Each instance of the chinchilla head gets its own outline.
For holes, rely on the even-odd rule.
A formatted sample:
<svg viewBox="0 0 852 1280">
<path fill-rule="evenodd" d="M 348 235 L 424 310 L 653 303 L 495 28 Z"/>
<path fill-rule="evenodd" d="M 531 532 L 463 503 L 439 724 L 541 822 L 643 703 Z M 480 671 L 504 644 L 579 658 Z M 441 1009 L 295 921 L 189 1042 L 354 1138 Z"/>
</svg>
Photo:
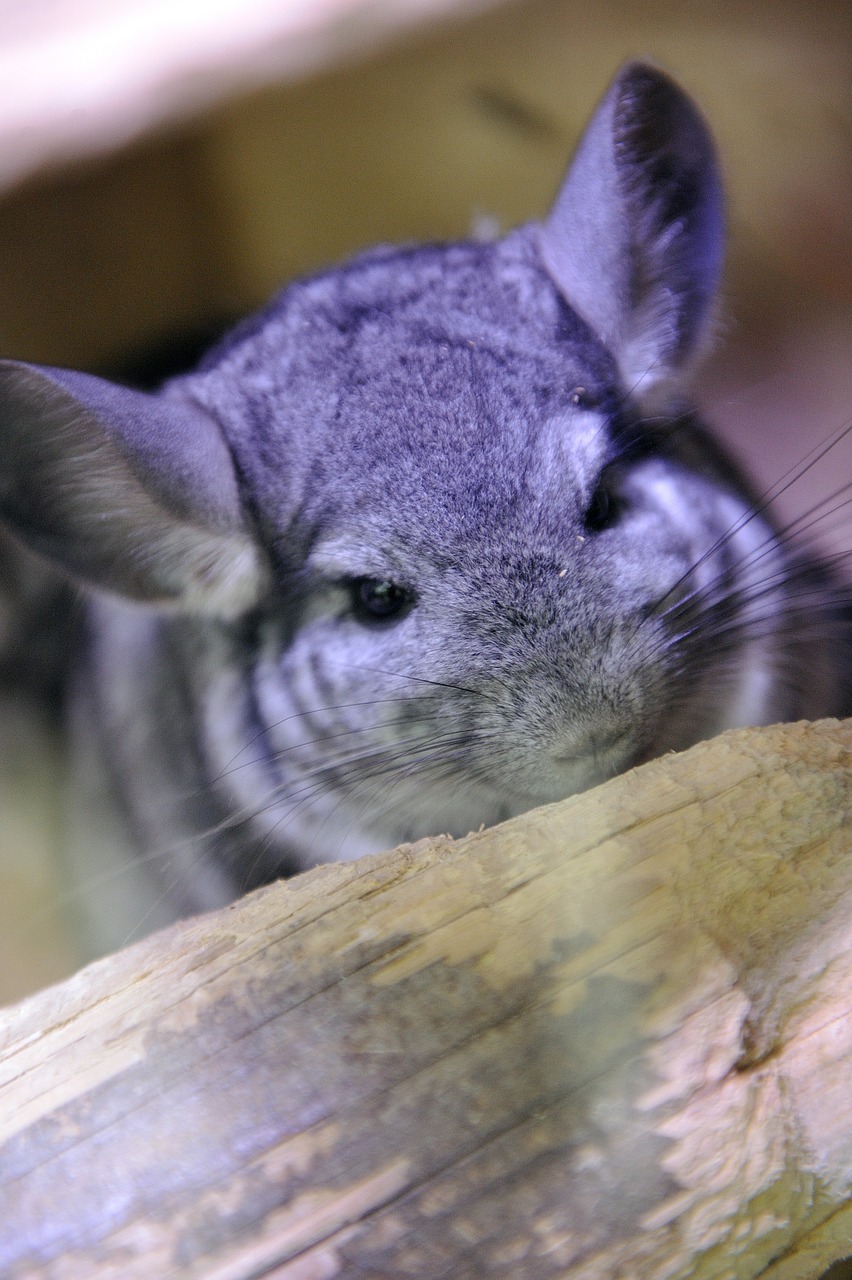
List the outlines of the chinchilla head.
<svg viewBox="0 0 852 1280">
<path fill-rule="evenodd" d="M 667 77 L 643 65 L 622 70 L 596 111 L 549 218 L 495 242 L 372 251 L 343 267 L 294 285 L 213 352 L 198 370 L 148 397 L 77 374 L 6 364 L 2 384 L 3 475 L 0 508 L 17 535 L 86 584 L 149 606 L 152 661 L 180 660 L 205 783 L 242 822 L 258 821 L 303 864 L 434 831 L 461 831 L 594 784 L 642 759 L 734 725 L 784 715 L 772 645 L 779 597 L 753 585 L 779 573 L 781 552 L 761 519 L 748 520 L 749 498 L 690 417 L 684 396 L 687 378 L 708 337 L 721 262 L 721 188 L 713 146 L 696 108 Z M 125 606 L 99 604 L 103 619 Z"/>
</svg>

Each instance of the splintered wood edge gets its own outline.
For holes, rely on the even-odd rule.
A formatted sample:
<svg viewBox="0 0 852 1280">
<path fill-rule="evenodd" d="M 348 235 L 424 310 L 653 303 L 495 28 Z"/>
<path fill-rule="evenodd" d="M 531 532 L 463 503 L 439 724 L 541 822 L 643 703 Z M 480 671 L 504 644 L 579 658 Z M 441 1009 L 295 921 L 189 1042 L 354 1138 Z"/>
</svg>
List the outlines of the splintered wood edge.
<svg viewBox="0 0 852 1280">
<path fill-rule="evenodd" d="M 243 1277 L 273 1265 L 281 1277 L 345 1275 L 354 1257 L 381 1257 L 381 1275 L 401 1274 L 403 1241 L 423 1252 L 423 1274 L 437 1275 L 435 1250 L 456 1238 L 452 1275 L 462 1276 L 470 1247 L 493 1273 L 536 1248 L 537 1274 L 592 1280 L 618 1276 L 806 1280 L 849 1251 L 847 1202 L 852 1186 L 852 902 L 849 825 L 852 721 L 744 730 L 645 766 L 598 789 L 458 841 L 438 838 L 349 864 L 323 868 L 252 895 L 229 909 L 173 927 L 8 1010 L 0 1027 L 0 1218 L 39 1246 L 40 1216 L 68 1234 L 61 1275 L 98 1277 L 119 1260 L 126 1280 L 164 1275 L 179 1250 L 204 1260 L 204 1275 Z M 97 1196 L 106 1140 L 113 1182 L 128 1167 L 127 1214 L 105 1225 Z M 155 1226 L 136 1202 L 138 1183 L 164 1185 Z M 119 1116 L 131 1096 L 133 1124 L 118 1119 L 86 1154 L 101 1115 Z M 220 1225 L 220 1243 L 208 1248 L 212 1222 L 254 1214 L 252 1230 Z M 175 1167 L 198 1193 L 169 1200 Z M 513 1218 L 508 1186 L 523 1187 L 524 1215 Z M 581 1208 L 590 1184 L 600 1189 L 592 1221 Z M 0 1227 L 0 1271 L 15 1276 Z M 214 1151 L 217 1178 L 203 1182 Z"/>
</svg>

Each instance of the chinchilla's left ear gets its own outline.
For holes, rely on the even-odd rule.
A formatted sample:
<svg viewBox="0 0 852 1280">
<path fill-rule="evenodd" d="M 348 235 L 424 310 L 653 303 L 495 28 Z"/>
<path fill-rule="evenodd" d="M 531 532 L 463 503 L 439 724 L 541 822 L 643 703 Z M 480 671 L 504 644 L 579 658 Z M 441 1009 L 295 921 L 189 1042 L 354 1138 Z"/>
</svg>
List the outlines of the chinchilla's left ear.
<svg viewBox="0 0 852 1280">
<path fill-rule="evenodd" d="M 25 544 L 83 582 L 141 601 L 230 617 L 250 605 L 258 595 L 261 573 L 258 552 L 243 522 L 232 456 L 214 419 L 190 401 L 127 390 L 89 375 L 0 360 L 0 517 Z"/>
<path fill-rule="evenodd" d="M 708 335 L 722 265 L 723 245 L 722 189 L 714 145 L 701 115 L 686 94 L 664 73 L 635 62 L 622 69 L 598 107 L 580 143 L 555 205 L 540 231 L 540 247 L 551 276 L 566 299 L 611 350 L 619 367 L 625 389 L 644 393 L 677 381 L 700 353 Z"/>
</svg>

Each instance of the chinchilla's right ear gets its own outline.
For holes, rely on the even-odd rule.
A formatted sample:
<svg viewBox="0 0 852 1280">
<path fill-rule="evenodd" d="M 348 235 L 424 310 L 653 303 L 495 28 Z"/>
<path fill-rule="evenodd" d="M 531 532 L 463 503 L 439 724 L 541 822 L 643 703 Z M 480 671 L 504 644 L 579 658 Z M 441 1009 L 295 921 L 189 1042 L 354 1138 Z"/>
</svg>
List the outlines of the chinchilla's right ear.
<svg viewBox="0 0 852 1280">
<path fill-rule="evenodd" d="M 626 390 L 642 394 L 674 386 L 701 353 L 710 329 L 723 256 L 722 186 L 713 142 L 703 118 L 687 95 L 666 74 L 642 63 L 630 63 L 619 73 L 589 122 L 550 215 L 540 230 L 540 249 L 551 276 L 566 299 L 614 354 Z"/>
<path fill-rule="evenodd" d="M 259 593 L 261 573 L 258 551 L 244 524 L 232 456 L 215 420 L 192 402 L 132 391 L 89 375 L 0 360 L 0 517 L 25 544 L 83 582 L 139 600 L 189 611 L 232 616 L 250 605 Z"/>
</svg>

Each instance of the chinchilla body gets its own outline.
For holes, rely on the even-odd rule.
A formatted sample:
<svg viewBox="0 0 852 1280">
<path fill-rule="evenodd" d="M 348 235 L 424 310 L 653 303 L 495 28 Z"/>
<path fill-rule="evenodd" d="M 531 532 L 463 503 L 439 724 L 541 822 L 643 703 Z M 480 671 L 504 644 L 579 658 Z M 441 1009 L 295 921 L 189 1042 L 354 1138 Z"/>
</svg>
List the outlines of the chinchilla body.
<svg viewBox="0 0 852 1280">
<path fill-rule="evenodd" d="M 88 588 L 70 711 L 75 779 L 70 806 L 79 851 L 126 849 L 125 918 L 90 895 L 105 946 L 129 928 L 217 905 L 275 876 L 438 832 L 463 833 L 594 785 L 638 763 L 736 726 L 848 713 L 852 626 L 846 601 L 829 568 L 799 552 L 697 420 L 688 400 L 688 377 L 707 340 L 722 257 L 721 194 L 712 143 L 692 103 L 661 73 L 633 64 L 620 73 L 592 119 L 549 218 L 493 242 L 376 250 L 288 289 L 211 353 L 196 370 L 147 397 L 74 373 L 7 364 L 0 399 L 7 468 L 0 508 L 16 535 Z M 80 872 L 108 894 L 118 883 L 90 861 Z"/>
</svg>

